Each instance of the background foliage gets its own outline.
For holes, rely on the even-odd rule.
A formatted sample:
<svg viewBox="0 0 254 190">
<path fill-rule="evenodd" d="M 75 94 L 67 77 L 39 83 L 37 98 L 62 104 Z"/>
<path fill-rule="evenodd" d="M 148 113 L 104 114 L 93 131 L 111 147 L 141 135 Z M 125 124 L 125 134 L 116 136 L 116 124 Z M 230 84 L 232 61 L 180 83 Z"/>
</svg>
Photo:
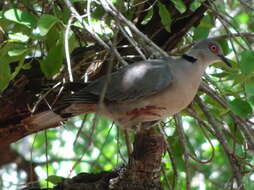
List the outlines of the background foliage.
<svg viewBox="0 0 254 190">
<path fill-rule="evenodd" d="M 207 70 L 207 74 L 204 78 L 205 85 L 199 93 L 199 98 L 189 108 L 182 112 L 185 144 L 181 143 L 181 133 L 175 129 L 175 121 L 170 118 L 161 123 L 170 149 L 163 158 L 161 181 L 166 190 L 173 186 L 177 189 L 185 189 L 187 175 L 192 189 L 233 189 L 237 187 L 231 167 L 236 164 L 245 189 L 254 189 L 253 127 L 254 121 L 253 115 L 254 97 L 254 53 L 253 49 L 254 15 L 254 8 L 253 1 L 229 0 L 226 1 L 210 1 L 209 8 L 198 25 L 192 26 L 184 37 L 177 42 L 177 47 L 159 46 L 172 55 L 179 55 L 188 48 L 190 43 L 205 38 L 214 38 L 219 39 L 225 53 L 232 61 L 233 68 L 228 68 L 219 63 Z M 71 18 L 70 8 L 62 1 L 54 0 L 14 0 L 10 1 L 2 0 L 0 4 L 0 90 L 4 93 L 22 72 L 29 72 L 36 63 L 45 78 L 45 88 L 37 94 L 39 98 L 48 91 L 49 87 L 69 78 L 66 66 L 66 30 L 67 32 L 68 46 L 73 60 L 79 64 L 72 65 L 74 80 L 81 80 L 88 67 L 88 77 L 92 79 L 106 73 L 105 60 L 114 60 L 114 71 L 125 63 L 119 59 L 113 58 L 96 42 L 88 32 L 83 30 L 85 22 L 88 29 L 95 33 L 103 40 L 117 49 L 126 61 L 130 63 L 140 59 L 140 56 L 129 43 L 127 48 L 121 46 L 127 44 L 126 35 L 138 41 L 129 26 L 124 26 L 103 8 L 103 1 L 71 0 L 77 10 L 83 17 L 83 26 L 78 19 Z M 106 118 L 100 117 L 94 126 L 93 114 L 70 119 L 63 127 L 44 131 L 27 137 L 16 143 L 12 144 L 12 150 L 18 154 L 18 158 L 29 162 L 30 169 L 35 171 L 37 178 L 42 186 L 50 186 L 60 178 L 55 176 L 65 177 L 74 175 L 81 172 L 97 172 L 116 168 L 127 162 L 127 150 L 122 131 Z M 149 33 L 153 26 L 149 25 L 158 13 L 157 22 L 161 24 L 167 33 L 174 32 L 173 23 L 184 24 L 189 15 L 177 17 L 170 10 L 171 5 L 180 15 L 188 11 L 196 11 L 204 1 L 168 0 L 170 6 L 164 1 L 129 1 L 117 0 L 112 2 L 123 15 L 134 23 L 139 19 L 139 29 L 146 29 L 147 35 L 153 40 L 154 33 Z M 12 163 L 1 163 L 0 176 L 0 189 L 15 189 L 26 182 L 29 171 L 25 171 L 19 166 L 20 162 L 14 159 Z M 149 57 L 149 48 L 139 45 L 145 56 Z M 83 56 L 75 57 L 80 50 L 85 50 Z M 47 176 L 51 176 L 49 181 L 53 183 L 47 184 Z M 234 156 L 230 159 L 227 149 Z M 144 8 L 145 3 L 150 5 Z M 185 156 L 187 151 L 187 161 Z"/>
</svg>

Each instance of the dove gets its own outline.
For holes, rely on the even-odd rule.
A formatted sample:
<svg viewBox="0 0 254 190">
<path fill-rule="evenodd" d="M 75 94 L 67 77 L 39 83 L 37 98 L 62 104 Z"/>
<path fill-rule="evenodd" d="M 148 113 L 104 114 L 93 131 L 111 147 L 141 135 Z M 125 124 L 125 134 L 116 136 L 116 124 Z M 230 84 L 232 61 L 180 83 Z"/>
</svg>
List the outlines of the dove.
<svg viewBox="0 0 254 190">
<path fill-rule="evenodd" d="M 64 104 L 68 104 L 68 106 L 56 113 L 52 111 L 46 111 L 36 115 L 32 116 L 29 120 L 25 119 L 23 123 L 27 125 L 34 125 L 40 128 L 46 128 L 53 125 L 59 125 L 66 115 L 73 116 L 80 114 L 93 113 L 97 113 L 107 117 L 126 129 L 132 129 L 141 124 L 145 126 L 150 125 L 158 121 L 162 120 L 179 112 L 187 107 L 191 103 L 195 96 L 201 83 L 203 74 L 208 66 L 214 63 L 221 61 L 231 67 L 229 60 L 223 55 L 222 50 L 218 43 L 212 40 L 207 39 L 198 42 L 188 51 L 181 56 L 177 57 L 170 57 L 170 56 L 154 59 L 140 61 L 124 67 L 115 72 L 111 73 L 109 77 L 103 76 L 86 84 L 80 85 L 80 89 L 75 89 L 74 93 L 69 96 L 63 98 Z M 103 100 L 100 104 L 100 97 L 103 94 Z M 106 90 L 104 94 L 102 92 L 106 84 Z"/>
</svg>

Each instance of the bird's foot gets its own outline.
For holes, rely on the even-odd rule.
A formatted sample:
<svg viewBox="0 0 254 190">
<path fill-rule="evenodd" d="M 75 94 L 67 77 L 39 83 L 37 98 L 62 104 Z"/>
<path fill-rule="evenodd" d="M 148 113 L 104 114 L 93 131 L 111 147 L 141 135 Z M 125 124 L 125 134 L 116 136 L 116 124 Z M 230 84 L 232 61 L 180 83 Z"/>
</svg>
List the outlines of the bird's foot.
<svg viewBox="0 0 254 190">
<path fill-rule="evenodd" d="M 126 115 L 131 116 L 132 116 L 131 119 L 132 120 L 142 115 L 148 115 L 161 117 L 162 116 L 155 111 L 167 109 L 163 107 L 151 106 L 145 106 L 147 107 L 132 110 L 126 113 Z"/>
</svg>

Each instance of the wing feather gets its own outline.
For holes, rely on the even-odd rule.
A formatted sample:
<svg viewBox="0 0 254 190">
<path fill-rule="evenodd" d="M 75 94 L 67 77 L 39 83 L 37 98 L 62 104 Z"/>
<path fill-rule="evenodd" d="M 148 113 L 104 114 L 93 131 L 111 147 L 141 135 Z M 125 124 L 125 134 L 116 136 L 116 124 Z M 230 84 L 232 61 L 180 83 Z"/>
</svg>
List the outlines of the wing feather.
<svg viewBox="0 0 254 190">
<path fill-rule="evenodd" d="M 169 59 L 174 60 L 170 58 L 165 58 L 163 59 L 157 59 L 138 62 L 123 68 L 116 72 L 112 73 L 109 82 L 108 80 L 107 90 L 105 94 L 105 100 L 112 102 L 118 102 L 133 101 L 145 97 L 152 95 L 164 89 L 170 85 L 173 80 L 173 76 L 170 68 Z M 92 82 L 91 82 L 84 88 L 69 97 L 65 98 L 65 101 L 80 103 L 94 103 L 98 102 L 100 96 L 107 81 L 106 75 Z"/>
</svg>

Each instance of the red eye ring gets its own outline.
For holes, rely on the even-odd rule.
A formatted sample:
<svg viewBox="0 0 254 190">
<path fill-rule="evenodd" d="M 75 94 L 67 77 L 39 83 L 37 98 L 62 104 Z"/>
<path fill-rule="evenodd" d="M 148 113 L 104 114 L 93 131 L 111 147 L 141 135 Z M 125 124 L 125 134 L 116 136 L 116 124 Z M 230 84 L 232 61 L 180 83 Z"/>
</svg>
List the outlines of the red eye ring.
<svg viewBox="0 0 254 190">
<path fill-rule="evenodd" d="M 219 53 L 219 49 L 217 45 L 213 44 L 211 44 L 208 46 L 211 52 L 217 54 Z"/>
</svg>

